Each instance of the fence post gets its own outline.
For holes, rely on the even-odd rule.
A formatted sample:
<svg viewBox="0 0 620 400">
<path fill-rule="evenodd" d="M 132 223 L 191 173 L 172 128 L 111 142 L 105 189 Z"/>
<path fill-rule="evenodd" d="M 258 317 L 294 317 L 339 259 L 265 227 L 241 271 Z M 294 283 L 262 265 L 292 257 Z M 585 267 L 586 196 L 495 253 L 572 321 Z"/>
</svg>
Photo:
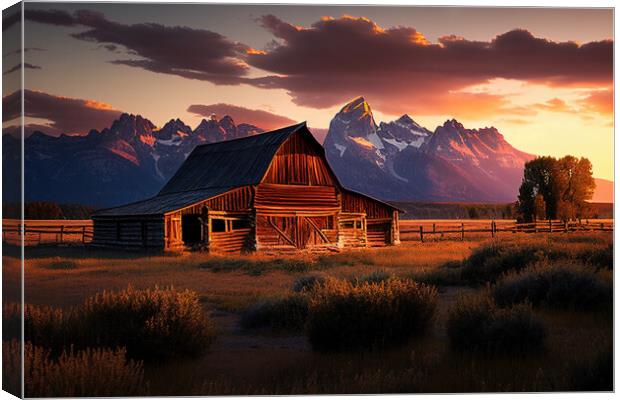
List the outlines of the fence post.
<svg viewBox="0 0 620 400">
<path fill-rule="evenodd" d="M 464 227 L 464 223 L 461 223 L 461 239 L 463 242 L 465 233 Z"/>
<path fill-rule="evenodd" d="M 85 236 L 86 226 L 84 226 L 86 225 L 82 226 L 82 244 L 85 244 Z"/>
<path fill-rule="evenodd" d="M 432 226 L 433 228 L 433 234 L 437 233 L 436 232 L 436 225 L 434 222 Z"/>
<path fill-rule="evenodd" d="M 568 221 L 564 221 L 564 232 L 567 233 L 568 233 Z"/>
<path fill-rule="evenodd" d="M 420 225 L 419 230 L 420 234 L 420 238 L 421 242 L 424 242 L 423 231 L 423 227 L 424 226 Z"/>
<path fill-rule="evenodd" d="M 550 233 L 554 232 L 552 230 L 552 222 L 550 218 L 549 221 L 549 233 Z"/>
<path fill-rule="evenodd" d="M 604 229 L 604 223 L 601 222 L 600 225 L 600 230 L 603 231 Z"/>
<path fill-rule="evenodd" d="M 491 224 L 491 236 L 493 237 L 495 236 L 494 227 L 494 221 L 492 221 Z"/>
<path fill-rule="evenodd" d="M 64 226 L 65 225 L 61 225 L 60 234 L 60 243 L 63 243 Z"/>
</svg>

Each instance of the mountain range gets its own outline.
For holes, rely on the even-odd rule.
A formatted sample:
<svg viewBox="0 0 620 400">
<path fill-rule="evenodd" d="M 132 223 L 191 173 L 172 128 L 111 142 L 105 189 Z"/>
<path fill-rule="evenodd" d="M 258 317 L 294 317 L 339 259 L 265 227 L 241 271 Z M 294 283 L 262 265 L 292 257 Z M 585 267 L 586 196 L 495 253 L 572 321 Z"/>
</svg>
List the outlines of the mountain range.
<svg viewBox="0 0 620 400">
<path fill-rule="evenodd" d="M 535 156 L 515 149 L 495 128 L 468 129 L 453 118 L 431 131 L 415 122 L 410 116 L 404 115 L 394 121 L 376 123 L 370 106 L 361 96 L 346 104 L 333 118 L 327 131 L 310 129 L 319 140 L 323 137 L 327 159 L 343 184 L 352 189 L 386 200 L 410 201 L 415 200 L 433 201 L 514 202 L 523 174 L 523 164 Z M 63 135 L 56 137 L 37 131 L 25 139 L 25 167 L 26 201 L 47 200 L 62 203 L 79 203 L 103 207 L 137 201 L 154 195 L 175 172 L 196 145 L 244 137 L 265 131 L 251 124 L 237 123 L 229 116 L 204 118 L 194 130 L 179 119 L 170 120 L 161 128 L 139 115 L 122 114 L 110 127 L 100 131 L 92 130 L 86 135 Z M 13 169 L 19 164 L 20 140 L 6 133 L 3 137 L 3 168 Z M 13 201 L 9 187 L 16 187 L 19 174 L 6 174 L 4 185 L 5 201 Z"/>
</svg>

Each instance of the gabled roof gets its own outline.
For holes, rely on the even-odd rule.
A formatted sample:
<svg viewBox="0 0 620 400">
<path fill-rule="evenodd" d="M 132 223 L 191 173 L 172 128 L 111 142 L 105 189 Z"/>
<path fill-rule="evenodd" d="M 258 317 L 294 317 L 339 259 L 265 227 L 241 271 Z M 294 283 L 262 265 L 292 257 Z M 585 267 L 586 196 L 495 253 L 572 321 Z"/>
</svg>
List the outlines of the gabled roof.
<svg viewBox="0 0 620 400">
<path fill-rule="evenodd" d="M 314 141 L 324 155 L 324 150 L 306 127 L 306 122 L 268 132 L 243 138 L 197 146 L 174 175 L 155 197 L 122 206 L 99 210 L 92 217 L 134 216 L 143 215 L 158 215 L 183 208 L 222 194 L 237 187 L 259 184 L 266 173 L 274 156 L 282 144 L 295 132 L 305 132 L 310 140 Z M 398 210 L 394 206 L 366 195 L 346 189 L 340 184 L 336 176 L 327 163 L 330 171 L 339 186 L 345 190 L 371 199 Z"/>
<path fill-rule="evenodd" d="M 231 189 L 229 186 L 222 188 L 213 188 L 202 190 L 176 193 L 160 195 L 144 200 L 117 207 L 99 210 L 92 215 L 95 217 L 132 216 L 155 215 L 165 214 L 166 212 L 177 210 L 224 193 Z"/>
<path fill-rule="evenodd" d="M 279 147 L 293 134 L 301 130 L 305 130 L 311 138 L 311 133 L 307 130 L 306 122 L 297 124 L 272 131 L 243 138 L 197 146 L 188 157 L 174 175 L 155 197 L 141 201 L 117 207 L 99 210 L 94 213 L 93 217 L 147 215 L 155 215 L 170 212 L 222 194 L 231 189 L 242 186 L 258 184 L 262 179 Z"/>
<path fill-rule="evenodd" d="M 302 122 L 298 124 L 265 133 L 238 139 L 202 145 L 196 147 L 175 174 L 159 193 L 159 195 L 219 187 L 235 187 L 258 184 L 262 179 L 279 147 L 294 133 L 302 129 L 307 130 L 306 123 Z"/>
</svg>

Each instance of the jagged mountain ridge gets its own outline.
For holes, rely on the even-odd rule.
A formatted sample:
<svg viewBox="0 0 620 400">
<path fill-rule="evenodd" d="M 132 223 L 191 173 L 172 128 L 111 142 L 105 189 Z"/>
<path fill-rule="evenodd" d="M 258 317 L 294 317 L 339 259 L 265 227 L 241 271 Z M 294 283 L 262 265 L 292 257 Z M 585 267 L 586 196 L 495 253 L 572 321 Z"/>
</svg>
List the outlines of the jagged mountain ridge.
<svg viewBox="0 0 620 400">
<path fill-rule="evenodd" d="M 511 146 L 495 128 L 467 129 L 455 119 L 447 121 L 432 132 L 418 124 L 407 114 L 392 122 L 376 124 L 371 108 L 362 96 L 345 105 L 333 119 L 324 144 L 329 162 L 345 185 L 357 190 L 385 199 L 400 200 L 467 201 L 511 201 L 515 199 L 522 176 L 524 163 L 535 156 L 520 151 Z"/>
<path fill-rule="evenodd" d="M 111 206 L 144 199 L 157 193 L 195 147 L 200 144 L 237 138 L 264 132 L 261 128 L 248 124 L 236 124 L 228 115 L 219 120 L 212 118 L 204 120 L 193 130 L 179 119 L 171 120 L 159 129 L 149 120 L 139 115 L 122 114 L 110 127 L 100 131 L 92 130 L 85 136 L 62 135 L 58 137 L 50 136 L 40 132 L 35 132 L 25 140 L 25 192 L 27 201 L 46 200 L 68 203 L 80 203 L 98 206 Z M 19 153 L 19 140 L 9 135 L 3 135 L 3 163 L 8 166 Z M 9 182 L 6 186 L 19 184 Z M 8 198 L 9 202 L 17 200 Z"/>
<path fill-rule="evenodd" d="M 362 96 L 346 104 L 332 119 L 324 141 L 327 158 L 341 181 L 348 187 L 385 200 L 466 201 L 497 202 L 514 201 L 523 173 L 523 164 L 534 156 L 520 151 L 511 146 L 496 128 L 468 129 L 452 118 L 431 132 L 406 114 L 391 122 L 376 122 L 369 105 Z M 111 206 L 139 200 L 154 195 L 173 174 L 193 149 L 200 144 L 243 137 L 263 132 L 261 128 L 248 124 L 238 124 L 230 117 L 204 119 L 193 129 L 179 119 L 172 119 L 160 128 L 139 115 L 124 114 L 109 127 L 100 131 L 92 130 L 86 135 L 53 137 L 37 131 L 26 139 L 26 200 L 48 200 L 69 203 L 80 203 L 98 206 Z M 3 135 L 3 162 L 11 162 L 11 153 L 17 154 L 20 142 L 8 135 Z"/>
</svg>

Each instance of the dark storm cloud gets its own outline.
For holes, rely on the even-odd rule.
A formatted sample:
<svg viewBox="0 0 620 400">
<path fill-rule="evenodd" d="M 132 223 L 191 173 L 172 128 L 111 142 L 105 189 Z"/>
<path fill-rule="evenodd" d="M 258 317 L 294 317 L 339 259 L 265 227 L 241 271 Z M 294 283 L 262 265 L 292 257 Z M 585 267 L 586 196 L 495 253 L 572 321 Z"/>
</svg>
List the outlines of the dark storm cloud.
<svg viewBox="0 0 620 400">
<path fill-rule="evenodd" d="M 24 95 L 26 117 L 43 119 L 50 121 L 47 125 L 37 124 L 30 124 L 25 127 L 26 132 L 30 132 L 35 128 L 49 134 L 58 135 L 62 133 L 69 134 L 83 134 L 92 129 L 102 129 L 110 126 L 113 121 L 118 118 L 121 112 L 104 103 L 91 100 L 78 99 L 54 95 L 42 92 L 30 90 L 25 90 Z M 3 97 L 3 122 L 14 120 L 20 116 L 21 108 L 21 92 L 17 91 Z"/>
<path fill-rule="evenodd" d="M 261 110 L 249 109 L 244 107 L 221 103 L 217 104 L 205 105 L 195 104 L 188 107 L 187 111 L 198 115 L 207 117 L 213 114 L 221 116 L 228 115 L 232 117 L 237 123 L 248 123 L 267 130 L 275 129 L 296 123 L 289 118 Z"/>
<path fill-rule="evenodd" d="M 186 78 L 205 80 L 219 84 L 234 84 L 240 82 L 240 78 L 246 74 L 249 68 L 241 59 L 249 47 L 230 40 L 219 34 L 208 30 L 177 26 L 166 26 L 155 23 L 123 24 L 108 20 L 102 13 L 86 10 L 79 10 L 72 14 L 62 11 L 54 10 L 44 11 L 39 9 L 36 13 L 26 12 L 26 18 L 33 21 L 55 25 L 87 27 L 85 31 L 73 34 L 74 38 L 106 45 L 109 50 L 114 46 L 123 46 L 128 52 L 141 58 L 126 59 L 112 61 L 117 64 L 140 68 L 154 72 L 181 76 Z"/>
<path fill-rule="evenodd" d="M 613 41 L 592 42 L 581 45 L 571 42 L 557 42 L 535 37 L 526 30 L 514 30 L 500 35 L 489 41 L 473 41 L 454 36 L 441 37 L 438 43 L 432 44 L 419 32 L 410 27 L 382 28 L 367 18 L 342 17 L 337 19 L 324 18 L 307 28 L 297 27 L 270 15 L 261 18 L 259 22 L 280 41 L 261 52 L 253 52 L 246 57 L 249 65 L 278 75 L 263 78 L 255 83 L 257 86 L 288 89 L 297 104 L 318 107 L 332 106 L 362 93 L 387 111 L 398 112 L 409 110 L 414 105 L 421 113 L 454 102 L 456 98 L 472 100 L 476 103 L 492 103 L 500 97 L 486 94 L 459 93 L 460 89 L 496 78 L 515 79 L 561 86 L 572 85 L 612 84 Z"/>
<path fill-rule="evenodd" d="M 19 70 L 22 68 L 22 64 L 20 63 L 16 65 L 3 72 L 3 76 Z M 23 63 L 23 67 L 27 69 L 41 69 L 41 67 L 40 66 L 28 63 Z"/>
</svg>

